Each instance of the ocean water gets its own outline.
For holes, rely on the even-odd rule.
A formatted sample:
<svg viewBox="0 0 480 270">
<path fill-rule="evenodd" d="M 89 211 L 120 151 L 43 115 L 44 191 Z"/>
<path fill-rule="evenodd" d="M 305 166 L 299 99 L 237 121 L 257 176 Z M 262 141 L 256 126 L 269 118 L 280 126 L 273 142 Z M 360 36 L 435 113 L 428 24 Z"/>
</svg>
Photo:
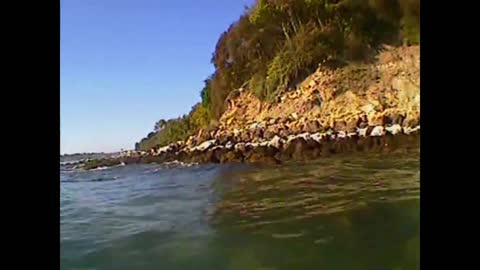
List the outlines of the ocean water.
<svg viewBox="0 0 480 270">
<path fill-rule="evenodd" d="M 173 270 L 180 269 L 236 270 L 349 269 L 382 270 L 419 269 L 420 181 L 419 149 L 392 154 L 339 155 L 305 163 L 295 163 L 272 166 L 238 164 L 218 165 L 128 165 L 89 171 L 77 171 L 61 168 L 60 239 L 61 269 L 101 269 L 124 270 L 140 269 Z"/>
</svg>

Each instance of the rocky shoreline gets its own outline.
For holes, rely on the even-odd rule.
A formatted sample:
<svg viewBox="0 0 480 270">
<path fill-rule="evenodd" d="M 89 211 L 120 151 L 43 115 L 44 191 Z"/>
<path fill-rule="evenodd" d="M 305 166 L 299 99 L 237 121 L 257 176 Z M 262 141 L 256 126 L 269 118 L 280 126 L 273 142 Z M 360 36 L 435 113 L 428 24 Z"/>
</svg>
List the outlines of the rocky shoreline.
<svg viewBox="0 0 480 270">
<path fill-rule="evenodd" d="M 258 99 L 249 91 L 238 89 L 225 100 L 226 108 L 218 123 L 191 136 L 185 141 L 179 141 L 163 147 L 144 152 L 130 151 L 117 158 L 90 161 L 84 164 L 85 169 L 121 164 L 142 163 L 160 163 L 174 161 L 201 163 L 256 162 L 277 164 L 290 160 L 306 160 L 336 153 L 367 151 L 391 151 L 399 147 L 406 147 L 419 144 L 420 122 L 420 46 L 408 46 L 395 48 L 387 47 L 377 57 L 374 63 L 352 64 L 333 69 L 321 66 L 294 89 L 288 89 L 277 94 L 274 102 L 265 102 Z"/>
<path fill-rule="evenodd" d="M 402 127 L 399 122 L 383 126 L 376 126 L 358 127 L 355 132 L 337 131 L 330 129 L 323 132 L 304 132 L 294 135 L 280 136 L 276 134 L 270 139 L 254 137 L 256 142 L 243 140 L 241 135 L 230 138 L 214 138 L 206 140 L 193 146 L 180 142 L 149 152 L 137 152 L 133 151 L 117 158 L 90 161 L 84 164 L 83 169 L 92 169 L 123 164 L 156 163 L 160 164 L 175 161 L 180 161 L 186 163 L 225 163 L 236 162 L 278 164 L 288 161 L 304 161 L 341 153 L 370 152 L 389 152 L 410 147 L 419 147 L 420 125 L 413 127 L 406 126 Z M 252 131 L 262 132 L 256 129 Z"/>
</svg>

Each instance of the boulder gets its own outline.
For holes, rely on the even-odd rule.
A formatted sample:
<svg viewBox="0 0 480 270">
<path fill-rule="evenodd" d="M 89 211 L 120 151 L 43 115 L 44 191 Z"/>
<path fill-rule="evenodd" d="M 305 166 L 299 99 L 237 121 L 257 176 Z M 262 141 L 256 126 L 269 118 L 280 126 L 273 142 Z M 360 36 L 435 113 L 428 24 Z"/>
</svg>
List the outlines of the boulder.
<svg viewBox="0 0 480 270">
<path fill-rule="evenodd" d="M 286 138 L 290 133 L 287 129 L 287 127 L 280 129 L 280 131 L 278 133 L 279 136 L 283 138 Z"/>
<path fill-rule="evenodd" d="M 395 125 L 397 124 L 401 126 L 402 125 L 405 118 L 405 115 L 400 114 L 396 113 L 398 114 L 391 114 L 386 116 L 385 118 L 385 122 L 386 126 L 390 126 Z"/>
<path fill-rule="evenodd" d="M 247 162 L 254 163 L 273 164 L 277 164 L 281 162 L 275 158 L 275 156 L 278 151 L 276 148 L 267 146 L 259 146 L 254 148 L 247 153 L 246 154 L 244 160 Z"/>
<path fill-rule="evenodd" d="M 224 148 L 226 147 L 221 146 L 217 146 L 212 148 L 208 151 L 208 158 L 209 162 L 214 163 L 221 163 L 222 159 L 222 158 L 225 154 L 226 153 L 230 151 Z"/>
<path fill-rule="evenodd" d="M 233 150 L 229 150 L 224 153 L 223 154 L 220 158 L 220 163 L 238 162 L 242 162 L 243 160 L 243 155 L 240 151 L 236 151 L 232 149 Z"/>
<path fill-rule="evenodd" d="M 209 148 L 214 146 L 216 142 L 215 140 L 208 140 L 195 147 L 190 150 L 193 151 L 200 151 L 202 152 L 208 149 Z"/>
<path fill-rule="evenodd" d="M 302 159 L 302 158 L 309 149 L 309 146 L 306 140 L 301 137 L 298 137 L 292 140 L 284 146 L 284 151 L 283 151 L 287 156 L 291 157 L 296 160 Z"/>
<path fill-rule="evenodd" d="M 388 126 L 385 128 L 387 133 L 394 135 L 398 134 L 402 132 L 402 128 L 401 125 L 397 124 L 393 124 L 395 125 Z"/>
<path fill-rule="evenodd" d="M 368 126 L 367 127 L 361 128 L 357 128 L 357 132 L 358 136 L 363 137 L 367 136 Z"/>
<path fill-rule="evenodd" d="M 264 128 L 258 128 L 254 130 L 253 135 L 255 138 L 262 139 L 264 138 Z"/>
<path fill-rule="evenodd" d="M 277 149 L 282 149 L 284 142 L 285 141 L 278 136 L 276 134 L 268 143 L 268 145 Z"/>
<path fill-rule="evenodd" d="M 263 138 L 267 140 L 269 140 L 273 139 L 276 134 L 275 135 L 275 131 L 274 133 L 271 128 L 267 128 L 263 134 Z"/>
<path fill-rule="evenodd" d="M 370 133 L 370 136 L 374 136 L 372 137 L 379 136 L 383 136 L 385 133 L 384 127 L 382 126 L 375 126 Z"/>
<path fill-rule="evenodd" d="M 236 144 L 235 143 L 234 149 L 237 151 L 243 152 L 242 153 L 246 151 L 246 147 L 245 143 L 241 142 Z"/>
<path fill-rule="evenodd" d="M 357 128 L 363 129 L 368 127 L 368 119 L 366 115 L 364 114 L 360 115 L 360 116 L 357 121 Z"/>
</svg>

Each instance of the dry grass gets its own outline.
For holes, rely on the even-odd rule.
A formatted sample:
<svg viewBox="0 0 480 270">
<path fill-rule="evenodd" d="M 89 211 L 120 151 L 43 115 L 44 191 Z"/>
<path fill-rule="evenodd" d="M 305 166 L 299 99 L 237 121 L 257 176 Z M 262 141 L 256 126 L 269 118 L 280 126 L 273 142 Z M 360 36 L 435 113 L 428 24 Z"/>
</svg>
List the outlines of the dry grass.
<svg viewBox="0 0 480 270">
<path fill-rule="evenodd" d="M 243 92 L 235 101 L 235 108 L 231 108 L 222 115 L 220 122 L 224 124 L 231 118 L 235 118 L 231 125 L 241 128 L 246 122 L 261 121 L 266 118 L 283 118 L 295 113 L 300 117 L 304 117 L 308 119 L 318 119 L 322 122 L 329 122 L 363 113 L 365 105 L 371 104 L 375 111 L 382 112 L 383 111 L 390 112 L 394 110 L 406 112 L 418 113 L 419 109 L 418 101 L 420 76 L 419 71 L 419 46 L 408 47 L 389 48 L 379 54 L 375 63 L 367 65 L 353 64 L 332 71 L 320 68 L 297 86 L 296 90 L 288 91 L 276 97 L 280 102 L 272 104 L 261 101 L 248 91 Z M 411 84 L 403 87 L 411 90 L 400 92 L 392 89 L 392 85 L 399 84 L 398 80 L 405 84 L 411 81 Z M 316 97 L 315 92 L 324 99 L 321 106 L 312 105 L 312 100 Z"/>
</svg>

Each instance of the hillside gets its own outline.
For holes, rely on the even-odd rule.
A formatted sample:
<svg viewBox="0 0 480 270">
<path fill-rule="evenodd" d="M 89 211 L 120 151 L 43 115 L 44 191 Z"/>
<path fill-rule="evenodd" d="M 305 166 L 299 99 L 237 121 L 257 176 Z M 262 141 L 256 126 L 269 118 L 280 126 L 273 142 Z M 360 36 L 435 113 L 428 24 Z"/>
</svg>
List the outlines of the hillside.
<svg viewBox="0 0 480 270">
<path fill-rule="evenodd" d="M 420 117 L 420 46 L 411 46 L 409 47 L 389 48 L 379 54 L 375 62 L 371 64 L 351 64 L 341 68 L 333 69 L 320 67 L 294 90 L 279 94 L 275 98 L 276 102 L 272 103 L 262 101 L 248 91 L 244 91 L 236 98 L 228 101 L 228 108 L 220 119 L 221 125 L 229 129 L 242 128 L 249 124 L 262 122 L 269 119 L 293 118 L 298 120 L 295 125 L 301 125 L 310 120 L 316 120 L 320 126 L 329 126 L 335 129 L 341 129 L 343 124 L 354 131 L 358 121 L 363 114 L 367 115 L 368 123 L 382 125 L 386 123 L 382 122 L 399 117 L 405 117 L 405 121 L 413 121 L 410 125 L 415 127 Z"/>
<path fill-rule="evenodd" d="M 419 79 L 420 0 L 257 0 L 219 37 L 212 59 L 215 70 L 205 81 L 205 85 L 200 92 L 201 102 L 194 105 L 189 113 L 175 119 L 159 119 L 153 131 L 135 145 L 137 151 L 148 151 L 186 140 L 193 134 L 206 134 L 200 130 L 243 128 L 248 123 L 260 122 L 267 119 L 293 117 L 303 125 L 305 121 L 315 119 L 322 126 L 336 128 L 346 125 L 351 128 L 361 112 L 365 112 L 370 123 L 401 117 L 405 117 L 407 121 L 419 120 Z"/>
</svg>

